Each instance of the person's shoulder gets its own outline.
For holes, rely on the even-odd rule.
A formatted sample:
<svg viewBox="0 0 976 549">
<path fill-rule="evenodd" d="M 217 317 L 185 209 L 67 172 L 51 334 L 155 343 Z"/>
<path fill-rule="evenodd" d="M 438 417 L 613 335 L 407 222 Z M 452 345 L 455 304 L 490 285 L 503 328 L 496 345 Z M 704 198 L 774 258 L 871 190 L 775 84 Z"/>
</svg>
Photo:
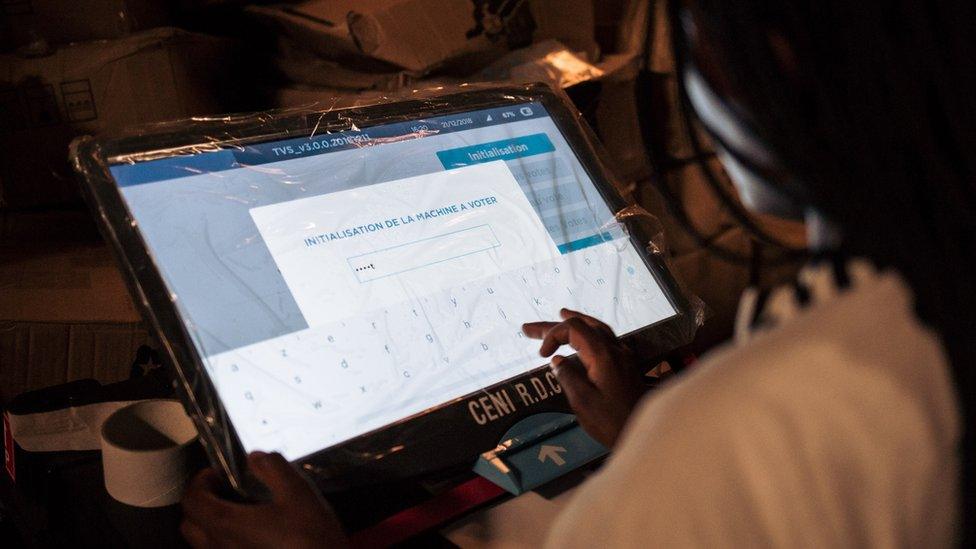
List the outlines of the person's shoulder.
<svg viewBox="0 0 976 549">
<path fill-rule="evenodd" d="M 779 317 L 746 341 L 717 350 L 640 403 L 605 469 L 585 489 L 563 523 L 566 532 L 576 531 L 569 522 L 609 523 L 600 533 L 654 531 L 661 541 L 722 546 L 744 544 L 760 539 L 778 539 L 784 546 L 798 540 L 793 534 L 804 529 L 820 544 L 831 544 L 830 532 L 816 526 L 818 513 L 834 513 L 842 521 L 845 509 L 856 508 L 869 517 L 898 503 L 888 488 L 934 476 L 955 447 L 958 425 L 951 383 L 939 340 L 914 319 L 910 292 L 896 274 L 856 275 L 850 288 L 830 295 L 814 295 L 807 306 L 790 311 L 787 293 L 772 296 L 770 305 Z M 701 528 L 702 521 L 712 523 L 713 529 Z M 641 538 L 622 536 L 617 543 Z"/>
<path fill-rule="evenodd" d="M 649 414 L 722 424 L 733 432 L 741 430 L 746 418 L 753 425 L 781 421 L 806 424 L 852 419 L 870 420 L 872 414 L 896 413 L 896 405 L 919 407 L 939 418 L 955 417 L 950 409 L 954 401 L 948 363 L 938 336 L 915 318 L 911 291 L 897 273 L 877 272 L 867 265 L 856 263 L 850 267 L 850 287 L 842 290 L 822 281 L 828 276 L 823 270 L 808 270 L 803 274 L 810 293 L 807 303 L 800 304 L 792 288 L 782 288 L 771 295 L 766 308 L 766 327 L 758 329 L 747 341 L 731 344 L 710 354 L 669 388 L 645 402 L 643 408 L 654 408 Z M 640 421 L 649 421 L 646 413 L 639 413 L 633 429 L 641 430 Z M 758 436 L 758 430 L 748 429 L 752 436 Z"/>
</svg>

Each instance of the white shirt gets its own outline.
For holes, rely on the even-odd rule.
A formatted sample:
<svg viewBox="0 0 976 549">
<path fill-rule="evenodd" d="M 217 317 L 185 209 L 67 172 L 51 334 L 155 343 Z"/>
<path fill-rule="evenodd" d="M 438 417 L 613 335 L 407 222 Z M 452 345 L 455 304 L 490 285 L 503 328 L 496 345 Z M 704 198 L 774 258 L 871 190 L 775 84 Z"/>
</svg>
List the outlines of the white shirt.
<svg viewBox="0 0 976 549">
<path fill-rule="evenodd" d="M 911 292 L 899 276 L 889 273 L 877 274 L 861 263 L 851 266 L 852 288 L 838 292 L 827 269 L 809 269 L 802 273 L 813 295 L 810 306 L 799 308 L 791 288 L 774 293 L 764 311 L 776 324 L 711 354 L 638 406 L 612 456 L 601 470 L 582 487 L 555 523 L 548 540 L 551 547 L 841 547 L 948 546 L 954 542 L 960 420 L 948 363 L 937 335 L 920 325 L 913 314 Z"/>
</svg>

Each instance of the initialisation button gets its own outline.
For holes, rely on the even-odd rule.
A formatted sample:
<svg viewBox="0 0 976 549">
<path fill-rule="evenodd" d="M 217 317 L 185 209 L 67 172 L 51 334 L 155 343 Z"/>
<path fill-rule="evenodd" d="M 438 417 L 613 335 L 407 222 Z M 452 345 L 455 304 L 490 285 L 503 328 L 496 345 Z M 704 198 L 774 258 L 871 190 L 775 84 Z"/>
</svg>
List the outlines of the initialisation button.
<svg viewBox="0 0 976 549">
<path fill-rule="evenodd" d="M 436 152 L 437 157 L 446 169 L 452 169 L 470 165 L 502 160 L 511 160 L 555 151 L 554 146 L 546 134 L 539 133 L 469 146 L 445 150 Z"/>
</svg>

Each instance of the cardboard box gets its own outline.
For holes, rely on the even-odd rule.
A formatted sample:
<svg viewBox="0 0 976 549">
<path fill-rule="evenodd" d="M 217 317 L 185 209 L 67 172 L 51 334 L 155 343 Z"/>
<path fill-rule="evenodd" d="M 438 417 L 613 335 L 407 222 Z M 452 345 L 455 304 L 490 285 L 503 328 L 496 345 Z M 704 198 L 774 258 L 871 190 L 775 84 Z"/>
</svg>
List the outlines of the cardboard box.
<svg viewBox="0 0 976 549">
<path fill-rule="evenodd" d="M 0 210 L 0 249 L 13 247 L 42 246 L 54 244 L 68 245 L 87 244 L 95 244 L 101 241 L 100 235 L 89 210 L 83 207 L 69 209 L 57 210 L 18 211 Z"/>
<path fill-rule="evenodd" d="M 690 221 L 702 234 L 709 238 L 716 238 L 734 228 L 737 224 L 707 184 L 704 174 L 696 163 L 690 163 L 668 170 L 656 175 L 658 185 L 668 185 L 676 197 L 683 206 Z M 672 252 L 678 255 L 693 252 L 701 247 L 670 214 L 656 188 L 648 181 L 640 186 L 642 193 L 640 199 L 642 204 L 653 204 L 658 206 L 661 210 L 653 212 L 663 220 L 668 236 L 668 243 Z M 713 159 L 710 163 L 712 170 L 720 179 L 725 189 L 734 194 L 734 190 L 718 161 Z"/>
<path fill-rule="evenodd" d="M 564 44 L 589 62 L 594 63 L 600 59 L 601 49 L 596 39 L 595 5 L 602 3 L 589 0 L 530 0 L 530 10 L 537 27 L 533 35 L 533 41 L 556 40 Z"/>
<path fill-rule="evenodd" d="M 704 175 L 697 163 L 689 162 L 656 175 L 661 180 L 656 183 L 669 185 L 691 222 L 706 238 L 715 239 L 738 227 L 738 223 L 729 213 L 707 183 Z M 662 221 L 667 237 L 667 243 L 672 254 L 677 255 L 688 254 L 700 249 L 701 245 L 691 237 L 669 212 L 656 186 L 650 181 L 642 181 L 638 186 L 637 201 Z M 762 229 L 775 236 L 791 247 L 800 248 L 806 246 L 806 235 L 804 223 L 753 213 L 751 219 Z M 724 189 L 733 196 L 737 196 L 734 187 L 717 159 L 711 158 L 708 163 Z"/>
<path fill-rule="evenodd" d="M 594 3 L 594 11 L 595 39 L 602 51 L 608 52 L 617 50 L 618 31 L 620 27 L 620 23 L 624 18 L 625 12 L 629 5 L 631 0 L 602 0 Z"/>
<path fill-rule="evenodd" d="M 485 67 L 470 80 L 480 81 L 508 81 L 522 83 L 544 82 L 555 88 L 566 89 L 582 82 L 602 78 L 606 73 L 602 69 L 573 52 L 564 44 L 556 40 L 547 39 L 509 53 Z"/>
<path fill-rule="evenodd" d="M 598 4 L 598 29 L 604 54 L 596 67 L 601 70 L 599 98 L 592 117 L 596 131 L 614 161 L 610 164 L 616 175 L 627 183 L 642 180 L 651 176 L 653 162 L 660 168 L 665 168 L 676 160 L 685 161 L 694 155 L 680 116 L 675 75 L 653 72 L 670 66 L 665 60 L 670 59 L 667 30 L 663 25 L 665 1 L 657 0 L 615 0 L 606 4 Z M 651 104 L 650 112 L 651 142 L 646 144 L 639 125 L 638 109 Z M 638 88 L 638 76 L 643 69 L 651 71 L 642 87 Z M 709 141 L 704 132 L 700 130 L 697 134 L 707 151 Z M 608 36 L 610 27 L 616 30 L 613 37 Z M 654 27 L 648 29 L 649 20 Z"/>
<path fill-rule="evenodd" d="M 617 177 L 627 184 L 649 177 L 651 166 L 639 125 L 638 112 L 638 101 L 648 101 L 649 98 L 641 96 L 637 86 L 637 78 L 643 62 L 643 55 L 648 37 L 647 20 L 651 0 L 626 0 L 612 12 L 616 30 L 612 49 L 605 49 L 603 57 L 597 65 L 605 74 L 600 80 L 599 98 L 592 115 L 593 126 L 613 160 L 610 165 Z M 609 23 L 604 19 L 600 22 L 604 30 Z M 608 17 L 605 7 L 600 9 L 603 17 Z"/>
<path fill-rule="evenodd" d="M 555 0 L 517 0 L 500 4 L 483 0 L 311 0 L 292 4 L 248 7 L 248 11 L 277 28 L 280 32 L 321 57 L 368 65 L 377 61 L 421 75 L 448 64 L 461 65 L 468 69 L 483 66 L 508 50 L 529 45 L 533 40 L 556 39 L 585 52 L 592 60 L 599 54 L 593 34 L 593 9 L 590 1 L 574 2 Z"/>
<path fill-rule="evenodd" d="M 321 87 L 297 86 L 275 88 L 271 92 L 275 106 L 279 108 L 293 108 L 302 107 L 326 109 L 339 109 L 348 108 L 375 103 L 383 100 L 385 96 L 382 92 L 375 91 L 353 92 L 341 89 Z"/>
<path fill-rule="evenodd" d="M 0 207 L 46 206 L 79 201 L 75 181 L 67 161 L 68 145 L 74 136 L 117 130 L 131 125 L 222 112 L 221 92 L 233 87 L 226 83 L 230 48 L 227 42 L 217 38 L 171 29 L 156 29 L 118 40 L 79 43 L 66 46 L 45 57 L 26 58 L 10 54 L 0 57 Z"/>
<path fill-rule="evenodd" d="M 280 37 L 278 41 L 277 54 L 273 60 L 275 68 L 288 82 L 296 83 L 300 86 L 341 90 L 346 94 L 362 90 L 396 91 L 416 80 L 404 71 L 386 67 L 381 70 L 358 69 L 336 60 L 320 57 L 288 37 Z"/>
<path fill-rule="evenodd" d="M 0 0 L 0 48 L 13 48 L 41 39 L 53 44 L 119 38 L 140 30 L 166 25 L 170 18 L 168 2 L 160 0 L 72 0 L 68 2 L 61 0 Z"/>
<path fill-rule="evenodd" d="M 136 349 L 150 340 L 109 250 L 104 244 L 82 243 L 68 246 L 40 245 L 7 245 L 0 247 L 0 401 L 6 401 L 24 391 L 85 378 L 93 378 L 105 383 L 127 379 Z"/>
</svg>

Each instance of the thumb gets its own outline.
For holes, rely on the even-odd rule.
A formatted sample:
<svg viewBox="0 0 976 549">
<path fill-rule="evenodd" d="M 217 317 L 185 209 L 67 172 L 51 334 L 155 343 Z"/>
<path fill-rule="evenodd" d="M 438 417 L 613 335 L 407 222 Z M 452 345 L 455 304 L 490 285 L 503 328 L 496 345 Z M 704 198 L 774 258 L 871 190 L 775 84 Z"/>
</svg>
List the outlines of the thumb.
<svg viewBox="0 0 976 549">
<path fill-rule="evenodd" d="M 559 355 L 552 357 L 551 362 L 552 370 L 557 380 L 563 389 L 570 404 L 577 416 L 586 414 L 591 409 L 594 398 L 599 394 L 596 386 L 588 379 L 586 369 L 578 362 Z"/>
<path fill-rule="evenodd" d="M 277 453 L 271 454 L 257 451 L 251 453 L 248 457 L 248 467 L 252 474 L 271 491 L 272 499 L 287 498 L 301 490 L 307 490 L 308 486 L 303 478 L 284 457 Z"/>
</svg>

